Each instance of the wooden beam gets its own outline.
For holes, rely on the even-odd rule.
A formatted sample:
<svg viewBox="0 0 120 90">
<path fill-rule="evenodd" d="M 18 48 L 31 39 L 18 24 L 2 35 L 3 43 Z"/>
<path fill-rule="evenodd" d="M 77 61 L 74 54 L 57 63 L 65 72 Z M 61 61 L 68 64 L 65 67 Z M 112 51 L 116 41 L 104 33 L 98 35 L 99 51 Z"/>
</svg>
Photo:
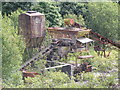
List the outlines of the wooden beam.
<svg viewBox="0 0 120 90">
<path fill-rule="evenodd" d="M 72 64 L 63 64 L 65 65 L 61 65 L 52 67 L 45 68 L 44 70 L 55 69 L 55 68 L 59 68 L 70 65 Z"/>
</svg>

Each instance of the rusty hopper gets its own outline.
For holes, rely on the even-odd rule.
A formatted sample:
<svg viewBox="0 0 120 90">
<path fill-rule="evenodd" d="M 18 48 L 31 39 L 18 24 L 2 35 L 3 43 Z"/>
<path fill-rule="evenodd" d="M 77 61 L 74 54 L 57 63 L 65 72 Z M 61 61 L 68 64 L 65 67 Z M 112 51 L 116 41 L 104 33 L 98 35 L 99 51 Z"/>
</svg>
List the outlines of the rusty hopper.
<svg viewBox="0 0 120 90">
<path fill-rule="evenodd" d="M 61 39 L 67 38 L 70 39 L 81 37 L 86 35 L 89 34 L 90 30 L 91 29 L 84 30 L 86 29 L 74 28 L 67 28 L 55 27 L 51 27 L 47 29 L 49 33 L 52 38 Z"/>
<path fill-rule="evenodd" d="M 45 35 L 45 15 L 35 11 L 27 11 L 29 12 L 20 15 L 19 18 L 19 34 L 23 35 L 25 39 L 26 45 L 28 47 L 33 47 L 31 48 L 40 47 L 42 42 Z"/>
</svg>

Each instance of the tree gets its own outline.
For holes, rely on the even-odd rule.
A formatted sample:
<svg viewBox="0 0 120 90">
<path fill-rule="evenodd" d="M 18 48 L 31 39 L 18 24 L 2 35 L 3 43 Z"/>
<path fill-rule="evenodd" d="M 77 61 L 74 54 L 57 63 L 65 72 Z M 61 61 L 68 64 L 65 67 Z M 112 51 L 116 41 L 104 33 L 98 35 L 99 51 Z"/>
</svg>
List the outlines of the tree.
<svg viewBox="0 0 120 90">
<path fill-rule="evenodd" d="M 47 23 L 49 27 L 54 26 L 61 26 L 63 22 L 62 23 L 62 18 L 59 12 L 60 8 L 55 5 L 55 3 L 51 2 L 39 2 L 38 4 L 32 7 L 32 10 L 39 11 L 37 12 L 44 13 L 45 14 Z"/>
<path fill-rule="evenodd" d="M 17 33 L 18 29 L 17 31 L 17 28 L 14 28 L 14 27 L 11 22 L 12 22 L 12 20 L 6 16 L 4 16 L 4 17 L 1 22 L 2 22 L 2 32 L 0 32 L 0 34 L 2 34 L 1 38 L 2 40 L 2 72 L 3 84 L 8 85 L 10 87 L 12 87 L 12 85 L 19 86 L 21 83 L 22 85 L 22 79 L 21 75 L 22 76 L 19 70 L 20 66 L 22 62 L 22 58 L 23 58 L 22 56 L 25 46 L 24 42 L 22 41 L 20 36 Z"/>
<path fill-rule="evenodd" d="M 8 16 L 11 20 L 11 25 L 15 27 L 13 28 L 16 28 L 18 32 L 18 17 L 21 13 L 25 13 L 25 11 L 24 11 L 19 8 L 17 8 L 19 9 L 15 11 L 10 13 L 9 15 L 8 13 Z"/>
<path fill-rule="evenodd" d="M 85 3 L 80 3 L 76 2 L 78 3 L 74 2 L 62 2 L 59 4 L 60 10 L 60 14 L 63 16 L 67 14 L 74 14 L 78 16 L 81 14 L 82 16 L 86 10 Z"/>
<path fill-rule="evenodd" d="M 93 31 L 97 32 L 106 37 L 113 40 L 117 40 L 118 38 L 118 34 L 116 33 L 120 32 L 118 30 L 118 7 L 117 3 L 111 3 L 113 2 L 106 3 L 102 3 L 103 2 L 99 3 L 89 3 L 88 6 L 88 12 L 86 12 L 86 16 L 85 20 L 86 18 L 86 23 L 88 27 L 89 29 L 90 27 Z"/>
<path fill-rule="evenodd" d="M 31 5 L 32 7 L 32 2 L 2 2 L 2 15 L 6 15 L 5 14 L 7 15 L 10 14 L 10 13 L 15 11 L 19 8 L 25 11 L 26 9 L 26 11 L 30 10 Z"/>
</svg>

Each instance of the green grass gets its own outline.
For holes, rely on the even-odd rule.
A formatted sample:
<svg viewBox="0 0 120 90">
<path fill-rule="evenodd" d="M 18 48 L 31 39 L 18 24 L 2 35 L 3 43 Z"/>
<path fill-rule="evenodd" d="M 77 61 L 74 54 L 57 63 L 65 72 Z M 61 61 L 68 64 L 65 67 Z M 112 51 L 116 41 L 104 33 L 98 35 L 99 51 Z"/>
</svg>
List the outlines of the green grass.
<svg viewBox="0 0 120 90">
<path fill-rule="evenodd" d="M 90 50 L 89 54 L 94 56 L 94 58 L 86 59 L 80 59 L 76 60 L 79 61 L 77 63 L 81 64 L 83 62 L 88 62 L 95 68 L 92 72 L 84 73 L 84 72 L 77 76 L 77 78 L 80 82 L 78 83 L 84 83 L 84 81 L 88 81 L 89 82 L 83 85 L 78 86 L 78 84 L 74 84 L 73 87 L 77 88 L 75 87 L 85 88 L 83 87 L 92 88 L 90 87 L 95 88 L 111 88 L 113 85 L 118 84 L 118 51 L 113 49 L 112 51 L 111 49 L 111 53 L 110 56 L 106 58 L 104 57 L 98 56 L 96 52 L 94 51 L 92 50 L 94 49 L 90 49 Z M 82 53 L 77 53 L 73 55 L 74 54 L 70 54 L 67 56 L 69 56 L 67 60 L 65 62 L 71 63 L 75 63 L 76 59 L 75 56 L 76 54 L 76 56 L 80 55 L 83 56 L 81 55 L 86 55 L 89 53 L 84 52 Z M 108 51 L 105 52 L 108 53 Z M 65 87 L 67 86 L 62 86 Z"/>
<path fill-rule="evenodd" d="M 106 58 L 104 57 L 98 56 L 95 51 L 94 52 L 91 48 L 89 54 L 94 56 L 94 58 L 86 59 L 79 59 L 77 60 L 79 64 L 83 63 L 84 62 L 89 62 L 95 69 L 94 68 L 92 72 L 86 72 L 88 73 L 82 72 L 81 71 L 80 75 L 77 75 L 77 79 L 80 81 L 76 83 L 74 80 L 75 78 L 74 76 L 72 80 L 69 80 L 68 77 L 69 76 L 67 76 L 61 72 L 52 72 L 54 71 L 48 72 L 46 73 L 47 77 L 41 76 L 39 76 L 35 78 L 30 79 L 30 78 L 27 79 L 27 83 L 25 87 L 41 87 L 62 88 L 110 88 L 114 85 L 118 84 L 118 55 L 118 51 L 114 50 L 112 50 L 110 56 Z M 70 63 L 75 63 L 76 59 L 76 56 L 83 55 L 88 55 L 87 51 L 82 53 L 69 53 L 67 59 L 64 58 L 60 60 L 61 62 Z M 43 63 L 45 62 L 39 62 L 35 64 L 42 68 L 41 64 L 39 66 L 39 63 Z M 29 82 L 32 82 L 30 86 L 29 83 Z"/>
</svg>

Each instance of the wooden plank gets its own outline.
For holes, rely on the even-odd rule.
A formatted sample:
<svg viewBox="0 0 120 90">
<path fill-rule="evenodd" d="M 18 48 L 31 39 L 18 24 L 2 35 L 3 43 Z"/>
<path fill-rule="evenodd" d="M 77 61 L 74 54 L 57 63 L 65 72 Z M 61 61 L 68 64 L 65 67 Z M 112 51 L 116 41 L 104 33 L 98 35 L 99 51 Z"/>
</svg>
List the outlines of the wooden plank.
<svg viewBox="0 0 120 90">
<path fill-rule="evenodd" d="M 88 55 L 84 56 L 79 56 L 78 59 L 84 59 L 88 58 L 92 58 L 95 57 L 91 55 Z"/>
<path fill-rule="evenodd" d="M 61 65 L 52 67 L 45 68 L 45 70 L 53 69 L 58 68 L 65 67 L 63 66 L 72 65 L 70 64 L 63 64 L 65 65 Z"/>
</svg>

